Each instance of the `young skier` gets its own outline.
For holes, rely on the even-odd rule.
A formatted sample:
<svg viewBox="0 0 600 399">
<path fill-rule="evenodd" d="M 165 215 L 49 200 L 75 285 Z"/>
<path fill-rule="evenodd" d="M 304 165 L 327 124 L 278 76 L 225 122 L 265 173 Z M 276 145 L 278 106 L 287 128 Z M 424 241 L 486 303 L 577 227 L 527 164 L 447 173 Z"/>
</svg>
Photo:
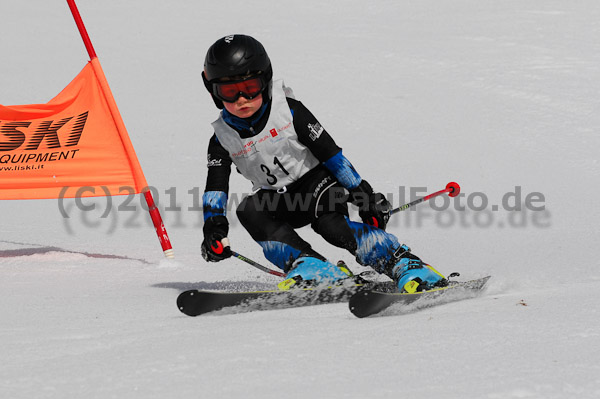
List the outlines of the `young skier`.
<svg viewBox="0 0 600 399">
<path fill-rule="evenodd" d="M 393 278 L 401 292 L 414 292 L 448 284 L 446 279 L 414 254 L 393 235 L 385 231 L 391 205 L 381 193 L 376 192 L 358 173 L 328 133 L 306 107 L 297 100 L 281 80 L 272 80 L 273 71 L 270 60 L 262 44 L 250 36 L 236 34 L 219 39 L 208 49 L 202 75 L 204 83 L 221 114 L 213 124 L 214 132 L 208 146 L 208 173 L 203 202 L 204 220 L 202 254 L 207 261 L 220 261 L 232 256 L 227 239 L 229 226 L 226 214 L 231 164 L 253 184 L 253 193 L 245 197 L 236 211 L 237 217 L 251 236 L 262 248 L 266 258 L 286 273 L 291 282 L 302 281 L 318 284 L 329 284 L 349 277 L 346 273 L 315 251 L 294 230 L 308 224 L 331 245 L 346 249 L 353 254 L 359 264 L 368 266 Z M 358 206 L 362 223 L 349 220 L 347 201 Z"/>
</svg>

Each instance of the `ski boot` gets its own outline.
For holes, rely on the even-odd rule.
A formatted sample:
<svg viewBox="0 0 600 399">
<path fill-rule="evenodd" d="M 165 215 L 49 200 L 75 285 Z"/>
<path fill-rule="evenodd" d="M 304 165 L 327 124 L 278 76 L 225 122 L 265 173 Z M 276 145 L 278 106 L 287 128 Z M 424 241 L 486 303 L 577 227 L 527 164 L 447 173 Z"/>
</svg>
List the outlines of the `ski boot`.
<svg viewBox="0 0 600 399">
<path fill-rule="evenodd" d="M 296 259 L 287 275 L 285 280 L 278 284 L 279 290 L 288 290 L 293 287 L 295 288 L 299 287 L 304 288 L 324 284 L 334 284 L 340 281 L 351 277 L 352 273 L 345 267 L 337 266 L 326 260 L 312 256 L 301 256 Z"/>
<path fill-rule="evenodd" d="M 410 252 L 410 248 L 402 244 L 394 256 L 397 261 L 391 270 L 391 276 L 398 286 L 399 292 L 406 293 L 412 293 L 429 290 L 434 288 L 447 286 L 448 282 L 446 278 L 429 265 L 422 262 L 420 258 Z"/>
</svg>

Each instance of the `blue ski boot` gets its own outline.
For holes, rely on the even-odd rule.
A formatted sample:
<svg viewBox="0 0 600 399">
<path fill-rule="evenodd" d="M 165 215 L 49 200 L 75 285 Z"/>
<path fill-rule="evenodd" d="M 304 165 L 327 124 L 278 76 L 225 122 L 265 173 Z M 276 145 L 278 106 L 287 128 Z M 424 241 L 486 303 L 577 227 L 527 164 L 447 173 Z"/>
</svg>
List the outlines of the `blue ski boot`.
<svg viewBox="0 0 600 399">
<path fill-rule="evenodd" d="M 393 279 L 397 282 L 399 292 L 408 293 L 413 293 L 431 289 L 448 285 L 446 278 L 429 265 L 424 263 L 416 256 L 410 253 L 410 249 L 406 245 L 402 245 L 397 252 L 396 259 L 400 258 L 392 268 L 391 274 Z"/>
<path fill-rule="evenodd" d="M 310 256 L 301 256 L 295 260 L 290 271 L 288 273 L 285 280 L 278 284 L 279 290 L 286 290 L 298 285 L 303 287 L 324 284 L 332 284 L 348 278 L 353 274 L 345 267 L 339 267 L 326 260 Z"/>
</svg>

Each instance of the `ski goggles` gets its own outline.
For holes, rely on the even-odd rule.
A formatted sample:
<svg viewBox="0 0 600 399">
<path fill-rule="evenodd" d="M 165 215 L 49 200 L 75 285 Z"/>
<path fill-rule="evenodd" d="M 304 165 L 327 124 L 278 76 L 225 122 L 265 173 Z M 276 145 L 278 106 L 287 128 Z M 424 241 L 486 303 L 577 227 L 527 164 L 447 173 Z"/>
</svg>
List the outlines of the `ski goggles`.
<svg viewBox="0 0 600 399">
<path fill-rule="evenodd" d="M 254 98 L 264 90 L 266 86 L 261 76 L 253 76 L 240 81 L 226 82 L 217 82 L 213 83 L 213 95 L 223 101 L 231 103 L 236 102 L 240 96 L 250 100 Z"/>
</svg>

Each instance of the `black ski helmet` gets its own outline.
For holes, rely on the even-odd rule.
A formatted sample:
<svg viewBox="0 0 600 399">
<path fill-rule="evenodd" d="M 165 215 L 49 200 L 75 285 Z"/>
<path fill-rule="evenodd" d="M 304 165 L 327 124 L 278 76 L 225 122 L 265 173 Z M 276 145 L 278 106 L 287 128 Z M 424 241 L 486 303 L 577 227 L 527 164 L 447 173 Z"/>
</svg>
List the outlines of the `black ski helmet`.
<svg viewBox="0 0 600 399">
<path fill-rule="evenodd" d="M 226 77 L 231 77 L 253 75 L 260 76 L 263 81 L 263 85 L 265 89 L 263 92 L 263 102 L 269 102 L 272 83 L 272 70 L 271 63 L 266 51 L 260 42 L 250 36 L 239 34 L 226 36 L 216 41 L 208 50 L 205 58 L 204 69 L 202 76 L 205 87 L 211 94 L 216 106 L 220 109 L 224 107 L 222 101 L 214 96 L 213 84 Z"/>
</svg>

